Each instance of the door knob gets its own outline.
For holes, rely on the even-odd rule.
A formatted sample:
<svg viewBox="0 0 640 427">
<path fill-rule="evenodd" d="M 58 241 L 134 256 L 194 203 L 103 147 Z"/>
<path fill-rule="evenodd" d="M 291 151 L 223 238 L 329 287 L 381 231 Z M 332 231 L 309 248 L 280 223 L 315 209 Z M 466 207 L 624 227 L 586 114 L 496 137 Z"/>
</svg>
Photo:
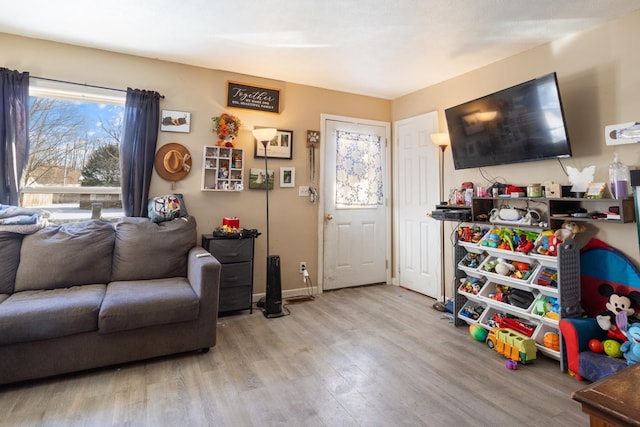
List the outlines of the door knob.
<svg viewBox="0 0 640 427">
<path fill-rule="evenodd" d="M 327 214 L 326 217 L 327 220 L 331 220 L 333 219 L 333 215 L 331 214 Z"/>
</svg>

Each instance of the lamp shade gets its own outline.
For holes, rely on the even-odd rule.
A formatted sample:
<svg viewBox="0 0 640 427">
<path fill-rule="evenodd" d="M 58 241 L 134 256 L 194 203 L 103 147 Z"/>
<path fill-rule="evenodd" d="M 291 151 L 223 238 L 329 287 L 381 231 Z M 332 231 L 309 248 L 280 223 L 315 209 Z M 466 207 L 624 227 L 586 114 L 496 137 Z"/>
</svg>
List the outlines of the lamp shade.
<svg viewBox="0 0 640 427">
<path fill-rule="evenodd" d="M 430 136 L 434 144 L 435 144 L 441 147 L 445 147 L 450 145 L 450 141 L 449 134 L 445 132 L 441 132 L 443 133 L 432 133 Z"/>
<path fill-rule="evenodd" d="M 256 140 L 261 142 L 264 141 L 269 141 L 273 139 L 277 134 L 277 129 L 273 128 L 257 128 L 252 131 L 253 135 L 256 139 Z"/>
</svg>

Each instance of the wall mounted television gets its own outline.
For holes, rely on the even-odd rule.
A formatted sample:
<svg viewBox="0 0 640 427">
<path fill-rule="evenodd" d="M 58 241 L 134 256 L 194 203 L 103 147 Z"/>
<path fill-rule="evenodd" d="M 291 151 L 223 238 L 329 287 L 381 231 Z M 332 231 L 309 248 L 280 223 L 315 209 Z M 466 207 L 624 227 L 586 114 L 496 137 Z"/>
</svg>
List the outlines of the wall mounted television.
<svg viewBox="0 0 640 427">
<path fill-rule="evenodd" d="M 445 110 L 455 170 L 569 157 L 572 155 L 556 74 L 555 72 L 519 84 Z"/>
</svg>

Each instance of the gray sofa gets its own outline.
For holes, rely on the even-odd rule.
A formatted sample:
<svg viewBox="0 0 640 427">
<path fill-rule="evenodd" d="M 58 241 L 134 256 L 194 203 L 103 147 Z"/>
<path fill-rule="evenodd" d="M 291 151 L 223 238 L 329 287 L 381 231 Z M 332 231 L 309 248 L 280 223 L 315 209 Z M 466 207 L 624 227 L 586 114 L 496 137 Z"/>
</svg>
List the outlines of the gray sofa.
<svg viewBox="0 0 640 427">
<path fill-rule="evenodd" d="M 44 228 L 25 236 L 8 232 L 0 232 L 0 384 L 15 382 L 193 350 L 207 350 L 215 345 L 220 263 L 197 244 L 196 222 L 194 216 L 155 224 L 147 218 L 123 218 L 116 224 L 101 219 Z"/>
</svg>

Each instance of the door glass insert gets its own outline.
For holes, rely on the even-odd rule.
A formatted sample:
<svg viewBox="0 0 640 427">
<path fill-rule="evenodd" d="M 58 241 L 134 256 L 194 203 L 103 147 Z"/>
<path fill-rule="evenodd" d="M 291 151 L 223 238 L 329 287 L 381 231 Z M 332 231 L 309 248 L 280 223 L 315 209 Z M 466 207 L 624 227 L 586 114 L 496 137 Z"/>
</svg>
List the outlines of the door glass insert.
<svg viewBox="0 0 640 427">
<path fill-rule="evenodd" d="M 373 134 L 367 134 L 344 131 L 337 131 L 336 168 L 336 208 L 374 208 L 383 204 L 382 143 L 380 136 Z"/>
</svg>

